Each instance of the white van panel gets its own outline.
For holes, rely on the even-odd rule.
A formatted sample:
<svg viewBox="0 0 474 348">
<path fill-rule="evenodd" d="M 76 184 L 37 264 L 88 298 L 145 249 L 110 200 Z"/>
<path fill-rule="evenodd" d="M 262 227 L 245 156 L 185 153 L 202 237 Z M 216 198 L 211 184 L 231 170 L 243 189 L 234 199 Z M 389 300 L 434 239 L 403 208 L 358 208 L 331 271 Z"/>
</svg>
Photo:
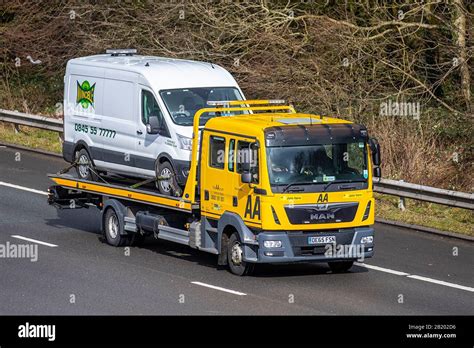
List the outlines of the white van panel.
<svg viewBox="0 0 474 348">
<path fill-rule="evenodd" d="M 91 69 L 88 74 L 80 74 L 80 71 L 70 74 L 67 82 L 68 86 L 65 106 L 65 140 L 70 141 L 76 144 L 81 141 L 85 142 L 90 147 L 101 147 L 99 139 L 93 137 L 94 130 L 100 128 L 101 124 L 102 103 L 104 82 L 101 77 L 103 74 L 103 69 Z M 81 97 L 87 96 L 86 99 Z M 98 75 L 91 75 L 95 73 Z"/>
<path fill-rule="evenodd" d="M 106 78 L 105 77 L 104 92 L 103 115 L 120 119 L 127 122 L 132 122 L 134 119 L 134 104 L 135 94 L 134 96 L 135 87 L 134 83 L 129 81 L 124 81 Z"/>
<path fill-rule="evenodd" d="M 103 106 L 104 112 L 102 116 L 102 126 L 101 131 L 98 135 L 101 141 L 102 147 L 94 151 L 98 159 L 102 162 L 100 166 L 106 169 L 120 169 L 126 172 L 135 173 L 134 155 L 136 155 L 137 122 L 136 107 L 137 103 L 136 96 L 136 73 L 111 70 L 105 70 Z"/>
</svg>

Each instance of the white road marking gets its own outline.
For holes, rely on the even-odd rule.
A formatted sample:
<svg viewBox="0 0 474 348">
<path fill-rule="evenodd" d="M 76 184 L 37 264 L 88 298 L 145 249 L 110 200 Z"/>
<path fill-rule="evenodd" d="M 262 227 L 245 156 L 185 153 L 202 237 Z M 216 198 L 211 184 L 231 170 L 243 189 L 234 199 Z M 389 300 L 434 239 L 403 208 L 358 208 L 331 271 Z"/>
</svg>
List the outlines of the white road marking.
<svg viewBox="0 0 474 348">
<path fill-rule="evenodd" d="M 53 244 L 37 240 L 21 236 L 17 235 L 12 235 L 11 237 L 19 239 L 28 241 L 39 244 L 51 247 L 58 247 L 58 245 Z"/>
<path fill-rule="evenodd" d="M 443 281 L 421 276 L 415 275 L 409 275 L 408 278 L 410 278 L 428 282 L 446 286 L 455 288 L 471 292 L 474 292 L 474 288 Z"/>
<path fill-rule="evenodd" d="M 0 181 L 0 185 L 26 191 L 31 192 L 38 194 L 44 195 L 48 195 L 48 192 L 44 191 L 42 191 L 25 187 L 8 183 Z"/>
<path fill-rule="evenodd" d="M 190 282 L 193 284 L 199 285 L 205 287 L 211 288 L 213 289 L 222 291 L 237 295 L 241 296 L 245 296 L 246 294 L 244 293 L 228 289 L 212 285 L 200 282 Z"/>
<path fill-rule="evenodd" d="M 394 274 L 400 276 L 405 276 L 408 278 L 414 279 L 427 282 L 445 286 L 467 291 L 474 292 L 474 288 L 466 286 L 448 282 L 443 281 L 421 276 L 415 275 L 411 275 L 408 273 L 402 272 L 368 264 L 355 262 L 355 265 L 383 272 Z"/>
<path fill-rule="evenodd" d="M 375 270 L 393 274 L 401 276 L 408 276 L 409 274 L 404 272 L 398 271 L 380 267 L 378 266 L 370 265 L 356 262 L 355 265 Z"/>
</svg>

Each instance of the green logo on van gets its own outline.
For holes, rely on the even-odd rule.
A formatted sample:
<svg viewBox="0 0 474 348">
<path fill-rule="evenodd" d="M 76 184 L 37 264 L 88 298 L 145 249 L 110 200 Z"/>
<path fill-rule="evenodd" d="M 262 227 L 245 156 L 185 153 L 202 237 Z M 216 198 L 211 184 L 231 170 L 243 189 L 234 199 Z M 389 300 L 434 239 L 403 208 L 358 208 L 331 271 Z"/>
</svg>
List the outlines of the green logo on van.
<svg viewBox="0 0 474 348">
<path fill-rule="evenodd" d="M 78 80 L 77 83 L 77 92 L 76 103 L 80 103 L 83 108 L 85 109 L 89 107 L 90 105 L 94 107 L 94 98 L 95 82 L 91 87 L 89 82 L 86 80 L 81 83 L 80 85 Z"/>
</svg>

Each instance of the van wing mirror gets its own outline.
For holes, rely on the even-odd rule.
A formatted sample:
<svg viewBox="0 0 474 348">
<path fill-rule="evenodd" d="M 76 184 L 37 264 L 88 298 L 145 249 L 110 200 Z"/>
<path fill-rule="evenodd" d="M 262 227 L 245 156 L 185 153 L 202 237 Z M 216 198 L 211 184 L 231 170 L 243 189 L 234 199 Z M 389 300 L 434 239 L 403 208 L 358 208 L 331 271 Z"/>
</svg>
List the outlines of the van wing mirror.
<svg viewBox="0 0 474 348">
<path fill-rule="evenodd" d="M 151 115 L 150 114 L 148 121 L 148 122 L 146 125 L 146 129 L 148 134 L 158 134 L 160 130 L 160 123 L 158 117 L 159 116 Z"/>
<path fill-rule="evenodd" d="M 380 146 L 376 138 L 370 138 L 369 140 L 369 144 L 372 156 L 372 161 L 374 166 L 380 166 L 381 164 Z"/>
</svg>

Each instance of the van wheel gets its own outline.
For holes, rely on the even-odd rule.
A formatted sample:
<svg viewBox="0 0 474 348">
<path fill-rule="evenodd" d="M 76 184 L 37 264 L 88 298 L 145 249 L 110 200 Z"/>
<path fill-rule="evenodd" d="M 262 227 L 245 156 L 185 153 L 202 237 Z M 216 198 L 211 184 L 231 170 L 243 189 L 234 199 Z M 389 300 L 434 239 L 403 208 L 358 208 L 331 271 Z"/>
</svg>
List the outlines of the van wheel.
<svg viewBox="0 0 474 348">
<path fill-rule="evenodd" d="M 161 194 L 166 195 L 172 196 L 175 194 L 175 190 L 178 186 L 175 177 L 176 175 L 173 168 L 169 162 L 165 160 L 165 162 L 157 164 L 156 169 L 156 177 L 170 177 L 170 180 L 157 180 L 156 185 L 158 189 Z"/>
<path fill-rule="evenodd" d="M 333 262 L 328 262 L 328 264 L 330 268 L 333 273 L 342 273 L 346 272 L 352 267 L 354 262 L 352 261 L 337 261 Z"/>
<path fill-rule="evenodd" d="M 93 163 L 87 150 L 83 148 L 75 153 L 75 158 L 78 163 L 76 166 L 76 171 L 79 178 L 83 180 L 95 181 L 96 175 L 90 170 L 96 171 L 93 165 Z"/>
<path fill-rule="evenodd" d="M 131 239 L 127 236 L 122 234 L 122 225 L 119 220 L 119 218 L 117 214 L 113 208 L 109 207 L 106 211 L 104 215 L 104 232 L 107 243 L 113 246 L 119 247 L 120 246 L 128 245 Z"/>
<path fill-rule="evenodd" d="M 239 276 L 250 275 L 254 268 L 254 264 L 243 261 L 243 246 L 240 240 L 239 236 L 237 232 L 233 232 L 229 240 L 227 250 L 227 256 L 229 268 L 232 273 Z"/>
</svg>

